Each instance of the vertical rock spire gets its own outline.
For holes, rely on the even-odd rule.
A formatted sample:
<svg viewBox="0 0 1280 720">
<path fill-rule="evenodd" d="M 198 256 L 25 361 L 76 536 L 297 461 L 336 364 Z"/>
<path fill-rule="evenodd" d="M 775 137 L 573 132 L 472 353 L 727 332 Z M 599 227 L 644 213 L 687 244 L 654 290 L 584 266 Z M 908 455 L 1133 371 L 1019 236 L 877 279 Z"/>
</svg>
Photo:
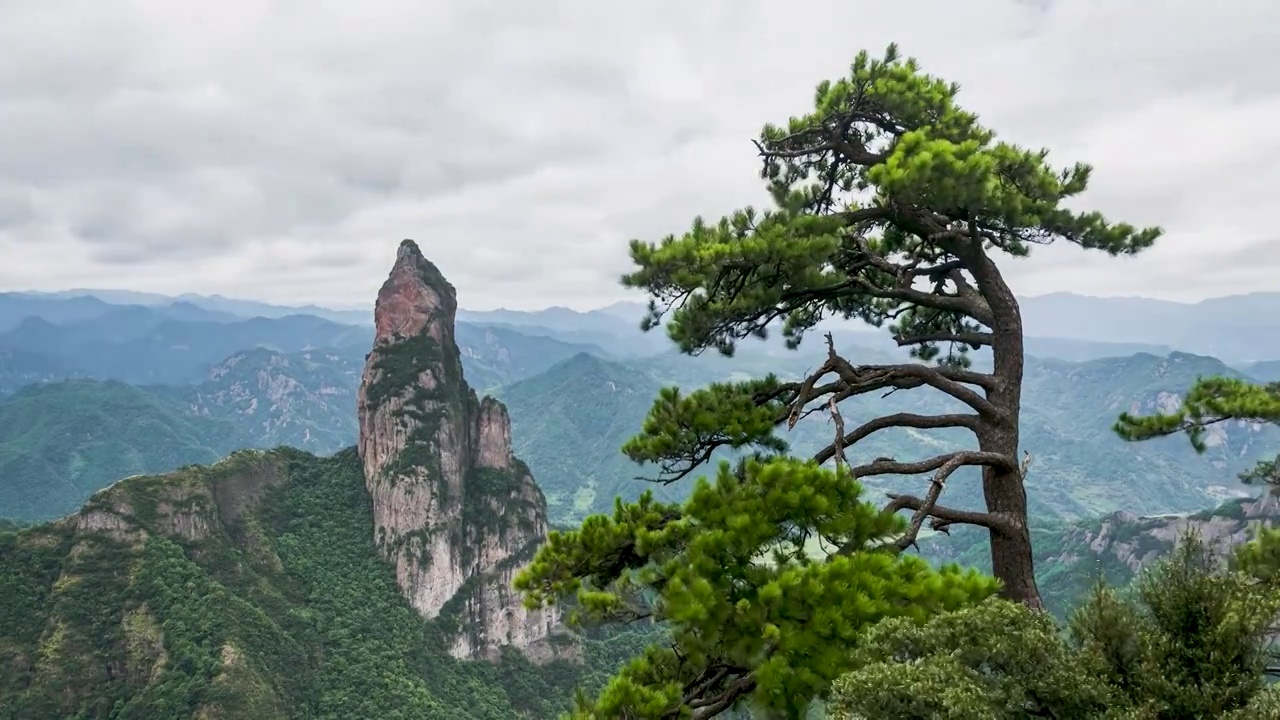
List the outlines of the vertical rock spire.
<svg viewBox="0 0 1280 720">
<path fill-rule="evenodd" d="M 512 579 L 547 536 L 546 502 L 525 464 L 512 455 L 510 422 L 504 405 L 490 397 L 479 399 L 464 379 L 454 329 L 457 305 L 455 289 L 410 239 L 400 244 L 395 263 L 375 305 L 376 342 L 367 359 L 358 399 L 360 434 L 358 447 L 373 505 L 375 538 L 383 555 L 394 564 L 400 589 L 423 617 L 439 619 L 454 629 L 453 655 L 460 657 L 494 657 L 501 645 L 513 645 L 538 659 L 552 655 L 547 638 L 559 620 L 554 610 L 527 610 L 511 587 Z"/>
</svg>

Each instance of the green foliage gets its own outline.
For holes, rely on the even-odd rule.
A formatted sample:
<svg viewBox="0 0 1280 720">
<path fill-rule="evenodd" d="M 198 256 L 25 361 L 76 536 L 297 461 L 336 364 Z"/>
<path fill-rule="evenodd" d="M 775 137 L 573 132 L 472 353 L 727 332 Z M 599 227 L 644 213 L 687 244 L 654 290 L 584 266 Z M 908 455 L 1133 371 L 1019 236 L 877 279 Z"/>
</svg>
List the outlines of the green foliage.
<svg viewBox="0 0 1280 720">
<path fill-rule="evenodd" d="M 710 459 L 713 452 L 721 446 L 736 449 L 754 445 L 762 450 L 780 453 L 787 451 L 787 444 L 772 433 L 786 413 L 786 406 L 778 400 L 780 382 L 772 375 L 763 379 L 732 383 L 716 383 L 683 396 L 677 387 L 664 388 L 654 402 L 639 434 L 623 445 L 622 452 L 635 461 L 663 463 L 663 472 L 668 475 L 690 472 Z M 669 458 L 688 459 L 684 462 L 663 462 Z"/>
<path fill-rule="evenodd" d="M 130 531 L 80 532 L 68 523 L 0 533 L 0 701 L 0 718 L 65 717 L 108 719 L 221 717 L 230 720 L 373 718 L 550 718 L 567 709 L 575 686 L 598 689 L 612 671 L 653 636 L 636 632 L 584 640 L 587 667 L 559 661 L 539 666 L 512 652 L 495 664 L 456 661 L 447 654 L 447 640 L 438 623 L 426 622 L 411 608 L 396 586 L 393 569 L 379 556 L 371 534 L 372 508 L 358 457 L 352 449 L 325 460 L 292 450 L 240 453 L 212 468 L 190 468 L 170 476 L 132 478 L 97 496 L 87 512 L 109 514 L 148 529 L 148 538 Z M 188 537 L 169 535 L 177 517 L 199 533 Z"/>
<path fill-rule="evenodd" d="M 878 720 L 929 718 L 936 720 L 998 720 L 1031 717 L 1087 718 L 1101 716 L 1113 700 L 1113 691 L 1102 679 L 1102 665 L 1091 657 L 1082 659 L 1061 639 L 1059 628 L 1049 615 L 1030 611 L 1024 606 L 993 597 L 974 607 L 938 616 L 924 625 L 905 618 L 888 620 L 871 628 L 856 652 L 855 669 L 836 681 L 829 710 L 831 718 L 874 718 Z"/>
<path fill-rule="evenodd" d="M 1269 718 L 1276 707 L 1275 690 L 1264 690 L 1263 678 L 1271 629 L 1280 609 L 1280 594 L 1273 584 L 1260 584 L 1255 576 L 1224 570 L 1198 539 L 1189 535 L 1175 553 L 1144 574 L 1134 595 L 1126 596 L 1100 584 L 1073 616 L 1065 636 L 1048 616 L 994 598 L 967 610 L 940 615 L 921 625 L 904 619 L 887 620 L 869 629 L 857 651 L 856 669 L 835 682 L 831 718 L 902 720 L 919 718 L 1011 720 L 1035 717 L 1164 720 L 1187 718 Z"/>
<path fill-rule="evenodd" d="M 658 301 L 677 303 L 667 332 L 685 352 L 713 346 L 732 354 L 735 339 L 763 335 L 765 322 L 785 317 L 785 333 L 793 345 L 826 314 L 861 318 L 878 326 L 930 294 L 903 292 L 889 259 L 905 257 L 919 266 L 958 260 L 961 267 L 975 257 L 955 244 L 962 236 L 947 227 L 957 222 L 992 247 L 1015 256 L 1027 255 L 1030 246 L 1060 239 L 1113 254 L 1132 254 L 1150 246 L 1160 234 L 1159 228 L 1139 230 L 1125 224 L 1109 224 L 1099 213 L 1075 213 L 1062 204 L 1085 190 L 1091 168 L 1080 164 L 1059 172 L 1048 164 L 1046 151 L 1030 151 L 1001 141 L 955 102 L 959 87 L 921 72 L 914 59 L 902 60 L 892 45 L 882 59 L 874 60 L 864 51 L 857 56 L 847 77 L 817 86 L 812 113 L 790 119 L 785 127 L 765 125 L 759 145 L 765 160 L 764 172 L 777 209 L 760 213 L 749 207 L 711 224 L 698 218 L 688 233 L 653 244 L 633 240 L 630 254 L 640 269 L 622 278 L 627 286 L 647 289 Z M 926 312 L 911 311 L 899 320 L 909 332 L 972 330 L 965 313 L 930 300 Z M 656 323 L 662 313 L 654 304 L 648 323 Z M 852 193 L 870 196 L 870 203 L 859 204 Z"/>
<path fill-rule="evenodd" d="M 1258 527 L 1256 535 L 1253 540 L 1238 547 L 1232 556 L 1233 566 L 1240 571 L 1274 587 L 1280 588 L 1280 527 Z"/>
<path fill-rule="evenodd" d="M 1139 441 L 1184 432 L 1197 452 L 1204 452 L 1207 447 L 1205 436 L 1208 427 L 1235 419 L 1253 423 L 1280 423 L 1280 383 L 1254 384 L 1238 377 L 1200 377 L 1187 392 L 1180 407 L 1174 412 L 1140 416 L 1122 413 L 1114 426 L 1114 431 L 1124 440 Z M 1240 474 L 1241 481 L 1280 486 L 1280 458 L 1261 461 L 1255 468 Z"/>
<path fill-rule="evenodd" d="M 1136 598 L 1123 602 L 1113 591 L 1102 587 L 1072 618 L 1071 632 L 1082 647 L 1099 652 L 1109 663 L 1109 679 L 1128 694 L 1134 706 L 1144 709 L 1152 718 L 1218 717 L 1227 712 L 1245 707 L 1263 688 L 1263 676 L 1273 624 L 1280 609 L 1280 592 L 1246 574 L 1219 570 L 1220 563 L 1195 535 L 1188 535 L 1170 557 L 1154 566 L 1139 579 Z"/>
<path fill-rule="evenodd" d="M 995 581 L 951 567 L 934 570 L 921 560 L 880 549 L 878 544 L 902 531 L 904 522 L 861 500 L 861 486 L 846 475 L 793 459 L 776 459 L 769 462 L 746 461 L 736 473 L 723 463 L 714 484 L 702 478 L 684 506 L 656 503 L 648 493 L 635 504 L 618 503 L 613 516 L 592 516 L 576 531 L 554 532 L 531 566 L 515 582 L 533 607 L 572 595 L 579 606 L 575 621 L 611 622 L 651 616 L 670 627 L 672 646 L 654 645 L 617 675 L 593 702 L 581 701 L 576 713 L 583 717 L 662 717 L 706 696 L 722 695 L 726 706 L 747 693 L 759 707 L 795 713 L 826 691 L 828 684 L 848 665 L 854 641 L 863 628 L 883 618 L 901 616 L 923 619 L 934 612 L 961 607 L 996 592 Z M 830 560 L 814 561 L 806 551 L 812 538 L 841 552 Z"/>
<path fill-rule="evenodd" d="M 27 387 L 0 404 L 0 515 L 19 520 L 45 520 L 75 511 L 94 491 L 129 475 L 169 471 L 188 464 L 212 462 L 237 447 L 250 444 L 243 429 L 227 421 L 185 415 L 178 403 L 123 383 L 81 380 Z"/>
</svg>

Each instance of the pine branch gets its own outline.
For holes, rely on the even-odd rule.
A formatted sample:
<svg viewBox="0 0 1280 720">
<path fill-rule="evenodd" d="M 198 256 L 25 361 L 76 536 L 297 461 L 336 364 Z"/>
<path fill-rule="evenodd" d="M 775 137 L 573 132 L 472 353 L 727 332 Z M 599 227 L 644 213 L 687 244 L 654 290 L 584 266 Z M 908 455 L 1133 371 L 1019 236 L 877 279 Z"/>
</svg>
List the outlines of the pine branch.
<svg viewBox="0 0 1280 720">
<path fill-rule="evenodd" d="M 979 416 L 967 414 L 923 415 L 908 413 L 898 413 L 891 415 L 878 417 L 859 426 L 841 437 L 839 441 L 840 447 L 848 447 L 879 431 L 890 428 L 939 429 L 953 427 L 967 428 L 976 432 L 980 421 Z M 814 459 L 822 464 L 836 455 L 837 449 L 835 442 L 814 454 Z"/>
<path fill-rule="evenodd" d="M 681 715 L 680 710 L 670 712 L 665 716 L 671 718 L 690 717 L 694 720 L 704 720 L 715 716 L 729 709 L 740 699 L 754 690 L 757 684 L 755 678 L 750 674 L 746 674 L 724 685 L 720 691 L 709 697 L 685 700 L 685 705 L 693 711 L 691 715 L 685 716 Z"/>
<path fill-rule="evenodd" d="M 923 274 L 937 276 L 933 291 L 914 289 L 914 279 L 919 276 L 920 255 L 907 262 L 896 262 L 873 250 L 865 237 L 856 237 L 853 241 L 855 246 L 854 263 L 848 270 L 859 292 L 878 299 L 895 300 L 926 308 L 940 310 L 971 318 L 990 328 L 994 321 L 991 310 L 984 298 L 965 279 L 960 269 L 961 263 L 949 261 L 936 268 L 928 268 Z M 872 282 L 863 269 L 875 269 L 884 277 L 894 278 L 893 286 L 884 287 Z M 956 293 L 945 293 L 942 280 L 950 280 L 956 287 Z"/>
<path fill-rule="evenodd" d="M 986 332 L 934 332 L 909 335 L 898 335 L 894 338 L 897 345 L 901 347 L 926 343 L 947 342 L 968 345 L 972 347 L 991 346 L 994 340 L 992 333 Z"/>
<path fill-rule="evenodd" d="M 859 478 L 886 475 L 916 475 L 939 470 L 958 455 L 964 456 L 962 466 L 988 466 L 1000 468 L 1017 468 L 1016 461 L 1005 455 L 991 452 L 973 451 L 957 451 L 914 462 L 900 462 L 890 459 L 878 459 L 870 463 L 850 468 L 851 475 Z"/>
<path fill-rule="evenodd" d="M 1007 517 L 994 513 L 956 510 L 936 505 L 946 481 L 954 471 L 966 465 L 980 463 L 979 453 L 958 453 L 942 465 L 932 478 L 930 488 L 924 499 L 903 495 L 889 495 L 890 501 L 884 512 L 895 513 L 906 508 L 914 511 L 908 530 L 895 544 L 900 551 L 912 546 L 918 549 L 917 538 L 925 519 L 931 517 L 947 525 L 957 523 L 979 525 L 987 528 L 1010 531 L 1014 529 Z M 940 529 L 943 525 L 935 524 L 934 529 Z M 1025 472 L 1025 462 L 1021 472 Z"/>
<path fill-rule="evenodd" d="M 910 389 L 927 386 L 935 388 L 968 405 L 980 414 L 994 419 L 999 417 L 1000 411 L 983 396 L 965 385 L 970 384 L 989 390 L 994 384 L 994 379 L 989 375 L 949 366 L 928 366 L 921 364 L 875 365 L 854 366 L 835 352 L 832 334 L 827 332 L 828 358 L 815 372 L 810 374 L 796 389 L 796 393 L 788 403 L 791 409 L 787 417 L 788 429 L 793 428 L 806 404 L 828 393 L 835 393 L 836 402 L 852 397 L 886 389 Z M 815 387 L 818 380 L 833 372 L 839 377 L 838 381 Z"/>
<path fill-rule="evenodd" d="M 1203 433 L 1209 426 L 1232 420 L 1256 423 L 1280 423 L 1280 383 L 1256 385 L 1237 378 L 1221 377 L 1199 378 L 1175 412 L 1143 416 L 1122 413 L 1112 428 L 1123 440 L 1138 441 L 1185 432 L 1197 452 L 1204 452 Z"/>
</svg>

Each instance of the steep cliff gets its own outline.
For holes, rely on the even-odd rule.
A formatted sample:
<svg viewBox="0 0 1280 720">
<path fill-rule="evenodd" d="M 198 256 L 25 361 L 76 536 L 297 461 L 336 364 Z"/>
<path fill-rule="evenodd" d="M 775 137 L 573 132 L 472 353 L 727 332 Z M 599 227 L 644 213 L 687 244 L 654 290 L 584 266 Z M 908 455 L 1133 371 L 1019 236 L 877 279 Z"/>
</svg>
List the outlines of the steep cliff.
<svg viewBox="0 0 1280 720">
<path fill-rule="evenodd" d="M 395 265 L 379 293 L 375 307 L 376 343 L 367 360 L 358 397 L 359 451 L 373 505 L 375 539 L 382 554 L 394 565 L 398 585 L 413 607 L 426 618 L 438 618 L 455 636 L 450 652 L 457 657 L 496 658 L 502 645 L 512 646 L 541 661 L 557 654 L 551 636 L 559 618 L 554 611 L 528 611 L 510 586 L 515 575 L 547 537 L 546 502 L 525 464 L 512 454 L 509 417 L 503 404 L 490 398 L 479 399 L 466 382 L 455 337 L 456 295 L 453 287 L 409 239 L 400 244 Z"/>
</svg>

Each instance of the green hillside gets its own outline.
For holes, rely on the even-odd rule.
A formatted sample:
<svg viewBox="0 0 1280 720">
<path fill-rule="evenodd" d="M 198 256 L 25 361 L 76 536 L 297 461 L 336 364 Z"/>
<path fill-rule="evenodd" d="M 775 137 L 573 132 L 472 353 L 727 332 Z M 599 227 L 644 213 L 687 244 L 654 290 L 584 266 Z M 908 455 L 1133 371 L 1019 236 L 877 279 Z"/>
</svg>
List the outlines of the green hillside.
<svg viewBox="0 0 1280 720">
<path fill-rule="evenodd" d="M 525 333 L 506 328 L 458 323 L 455 327 L 455 336 L 461 352 L 465 375 L 469 384 L 480 392 L 536 375 L 569 358 L 581 353 L 604 354 L 603 350 L 590 344 L 569 342 L 547 336 Z"/>
<path fill-rule="evenodd" d="M 1077 363 L 1029 358 L 1022 407 L 1022 447 L 1034 456 L 1027 482 L 1033 517 L 1071 519 L 1095 516 L 1123 509 L 1141 515 L 1196 511 L 1243 492 L 1233 477 L 1280 443 L 1276 429 L 1239 423 L 1216 426 L 1207 455 L 1197 457 L 1182 438 L 1168 438 L 1135 445 L 1122 442 L 1109 429 L 1116 416 L 1124 410 L 1148 411 L 1169 404 L 1201 375 L 1234 372 L 1214 358 L 1175 353 L 1163 358 L 1145 354 Z M 636 465 L 620 454 L 620 445 L 637 432 L 660 387 L 675 384 L 688 392 L 711 382 L 762 376 L 771 370 L 792 379 L 815 367 L 820 348 L 806 343 L 798 353 L 748 351 L 732 359 L 710 355 L 694 358 L 672 354 L 622 363 L 581 355 L 500 391 L 512 415 L 514 442 L 546 493 L 554 522 L 574 522 L 585 514 L 610 510 L 616 494 L 632 500 L 647 488 L 670 497 L 682 497 L 691 487 L 689 480 L 669 487 L 636 480 L 636 476 L 653 477 L 655 469 Z M 964 431 L 926 431 L 894 429 L 876 434 L 847 452 L 855 464 L 885 455 L 901 459 L 931 455 L 964 445 L 969 439 Z M 898 411 L 937 413 L 956 407 L 947 397 L 927 390 L 912 390 L 885 397 L 857 398 L 841 404 L 847 426 Z M 812 453 L 832 439 L 833 427 L 825 417 L 817 414 L 782 435 L 798 454 Z M 980 506 L 977 472 L 959 471 L 948 484 L 948 505 L 964 507 Z M 868 484 L 885 489 L 899 488 L 922 479 L 887 479 Z M 883 354 L 871 348 L 857 350 L 861 362 L 879 362 Z"/>
<path fill-rule="evenodd" d="M 188 415 L 175 403 L 153 393 L 121 383 L 76 380 L 44 385 L 33 385 L 0 402 L 0 516 L 20 520 L 41 520 L 74 511 L 95 491 L 112 482 L 132 475 L 167 471 L 187 464 L 212 462 L 251 442 L 241 426 L 228 420 Z"/>
<path fill-rule="evenodd" d="M 1280 360 L 1273 360 L 1257 362 L 1247 365 L 1244 369 L 1245 374 L 1259 381 L 1266 382 L 1280 382 Z"/>
<path fill-rule="evenodd" d="M 75 371 L 38 353 L 20 349 L 0 349 L 0 399 L 30 384 L 70 378 L 76 375 Z"/>
<path fill-rule="evenodd" d="M 1171 551 L 1184 532 L 1193 531 L 1219 550 L 1251 540 L 1255 526 L 1260 523 L 1273 526 L 1280 522 L 1280 497 L 1265 495 L 1261 497 L 1237 498 L 1198 512 L 1172 515 L 1142 516 L 1121 510 L 1103 516 L 1073 521 L 1032 518 L 1032 529 L 1038 584 L 1044 602 L 1051 611 L 1063 618 L 1082 600 L 1097 581 L 1102 580 L 1114 587 L 1125 587 L 1145 568 Z M 920 541 L 920 554 L 936 563 L 952 562 L 990 572 L 990 556 L 985 532 L 971 525 L 951 529 L 950 535 L 934 534 Z"/>
<path fill-rule="evenodd" d="M 284 354 L 262 348 L 236 353 L 214 369 L 206 381 L 194 386 L 137 387 L 114 381 L 74 380 L 31 386 L 0 402 L 0 517 L 23 520 L 46 520 L 75 511 L 93 492 L 128 475 L 167 472 L 188 464 L 213 462 L 235 449 L 289 446 L 325 455 L 354 443 L 357 430 L 354 409 L 362 365 L 341 354 L 321 350 Z"/>
<path fill-rule="evenodd" d="M 24 486 L 75 489 L 42 497 L 63 498 L 41 512 L 45 500 L 0 505 L 0 517 L 49 518 L 74 510 L 92 491 L 129 473 L 169 471 L 187 462 L 207 462 L 236 447 L 293 446 L 322 454 L 355 442 L 354 404 L 364 357 L 354 352 L 322 351 L 279 353 L 262 348 L 237 353 L 211 370 L 207 380 L 194 386 L 132 388 L 131 398 L 150 397 L 133 411 L 145 406 L 180 442 L 157 445 L 173 448 L 174 465 L 130 461 L 130 457 L 159 455 L 143 424 L 89 421 L 118 415 L 110 405 L 126 388 L 116 383 L 114 393 L 96 390 L 103 384 L 78 380 L 52 392 L 57 402 L 29 402 L 8 411 L 15 416 L 35 418 L 0 426 L 0 447 L 6 447 L 7 487 L 25 473 Z M 1214 427 L 1207 455 L 1196 457 L 1179 437 L 1128 445 L 1112 434 L 1109 423 L 1123 410 L 1149 411 L 1169 404 L 1200 375 L 1239 374 L 1213 358 L 1174 352 L 1166 357 L 1143 354 L 1078 363 L 1028 358 L 1023 407 L 1022 447 L 1035 457 L 1027 482 L 1034 517 L 1078 519 L 1123 509 L 1141 515 L 1195 511 L 1241 492 L 1233 476 L 1280 443 L 1276 429 L 1237 423 Z M 731 360 L 711 354 L 695 358 L 674 354 L 618 362 L 579 352 L 539 373 L 494 390 L 510 408 L 516 452 L 527 461 L 547 495 L 553 521 L 565 524 L 611 508 L 615 496 L 632 499 L 647 487 L 670 499 L 685 495 L 688 482 L 669 487 L 636 480 L 656 473 L 629 461 L 618 450 L 639 428 L 661 386 L 676 385 L 687 391 L 718 381 L 759 377 L 771 371 L 791 380 L 816 367 L 821 348 L 809 342 L 796 352 L 750 346 Z M 462 349 L 466 373 L 495 380 L 531 371 L 557 357 L 542 341 L 513 333 L 476 331 L 480 344 Z M 849 450 L 851 460 L 929 455 L 968 442 L 965 432 L 891 429 Z M 882 398 L 847 400 L 842 411 L 849 424 L 896 411 L 941 412 L 955 406 L 937 393 L 919 389 Z M 832 425 L 817 415 L 784 434 L 796 453 L 811 453 L 831 440 Z M 121 448 L 107 463 L 53 465 L 33 459 L 54 449 L 71 458 L 88 452 L 84 444 Z M 979 504 L 975 473 L 962 471 L 950 483 L 948 503 L 964 507 Z M 891 362 L 892 357 L 871 347 L 857 349 L 863 362 Z M 68 421 L 95 431 L 77 434 L 57 430 Z M 894 488 L 912 479 L 874 482 L 877 487 Z"/>
<path fill-rule="evenodd" d="M 545 495 L 552 523 L 575 523 L 588 514 L 609 510 L 618 495 L 631 500 L 643 489 L 635 477 L 642 469 L 620 453 L 619 448 L 639 427 L 662 385 L 652 376 L 633 367 L 581 353 L 548 371 L 500 390 L 500 396 L 512 418 L 513 450 L 528 464 Z M 663 496 L 684 491 L 643 484 Z"/>
<path fill-rule="evenodd" d="M 240 452 L 213 466 L 189 468 L 167 476 L 132 478 L 96 495 L 79 516 L 0 537 L 0 719 L 67 718 L 129 720 L 187 717 L 257 720 L 277 718 L 548 718 L 565 708 L 576 682 L 597 685 L 642 638 L 625 632 L 607 643 L 588 640 L 584 665 L 560 661 L 539 667 L 512 653 L 498 665 L 451 660 L 431 624 L 421 619 L 397 590 L 392 569 L 377 556 L 371 532 L 371 507 L 354 450 L 325 460 L 293 450 Z"/>
<path fill-rule="evenodd" d="M 206 370 L 202 381 L 193 384 L 133 386 L 114 381 L 84 380 L 57 382 L 70 371 L 36 353 L 0 350 L 0 387 L 40 382 L 9 398 L 0 393 L 0 424 L 0 518 L 44 520 L 72 512 L 95 490 L 131 474 L 165 472 L 190 463 L 211 462 L 236 448 L 267 448 L 285 445 L 324 455 L 354 444 L 358 431 L 355 410 L 366 346 L 284 352 L 258 347 L 237 351 Z M 587 347 L 511 331 L 468 326 L 459 328 L 465 373 L 483 384 L 511 382 L 543 370 Z M 128 319 L 143 325 L 154 320 L 139 309 L 113 316 L 118 324 Z M 312 318 L 300 325 L 335 326 L 344 334 L 352 329 Z M 161 327 L 173 327 L 173 321 L 155 322 Z"/>
</svg>

